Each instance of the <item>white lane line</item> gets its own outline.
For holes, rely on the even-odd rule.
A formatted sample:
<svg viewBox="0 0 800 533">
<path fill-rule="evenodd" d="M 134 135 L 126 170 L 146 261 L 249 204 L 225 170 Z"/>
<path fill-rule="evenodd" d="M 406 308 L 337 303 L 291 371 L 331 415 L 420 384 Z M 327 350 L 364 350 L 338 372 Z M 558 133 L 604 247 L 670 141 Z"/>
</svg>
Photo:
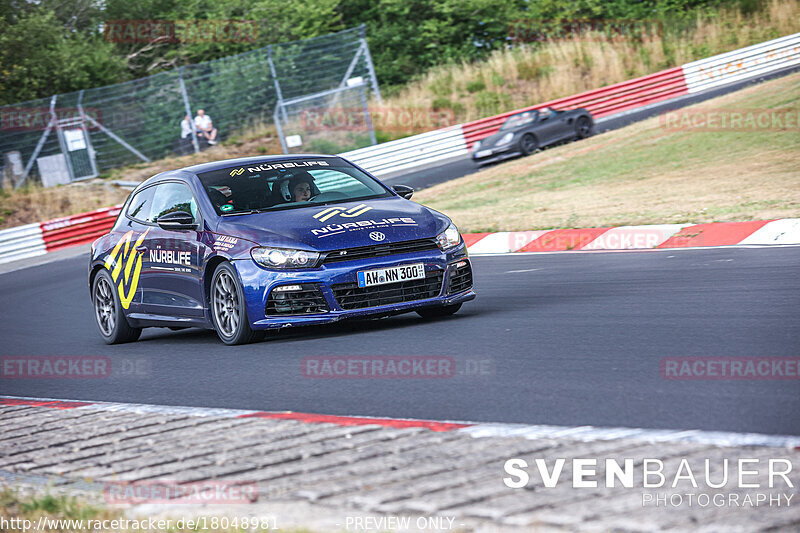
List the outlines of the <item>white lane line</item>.
<svg viewBox="0 0 800 533">
<path fill-rule="evenodd" d="M 521 273 L 532 272 L 542 270 L 541 268 L 534 268 L 532 269 L 513 270 L 505 272 L 508 274 L 511 273 Z"/>
</svg>

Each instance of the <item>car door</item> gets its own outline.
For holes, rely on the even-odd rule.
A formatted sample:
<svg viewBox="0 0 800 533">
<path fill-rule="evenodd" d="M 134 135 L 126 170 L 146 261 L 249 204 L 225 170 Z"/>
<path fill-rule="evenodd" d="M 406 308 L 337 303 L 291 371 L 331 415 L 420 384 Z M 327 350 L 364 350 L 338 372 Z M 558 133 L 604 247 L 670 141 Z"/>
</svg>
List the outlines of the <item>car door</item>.
<svg viewBox="0 0 800 533">
<path fill-rule="evenodd" d="M 149 230 L 143 244 L 145 257 L 143 273 L 141 277 L 142 293 L 142 309 L 146 314 L 182 318 L 203 318 L 204 289 L 202 279 L 204 259 L 209 249 L 202 241 L 202 218 L 195 199 L 187 184 L 177 181 L 166 181 L 155 186 L 149 218 Z M 159 227 L 157 223 L 159 217 L 175 211 L 184 211 L 192 214 L 198 224 L 197 230 L 170 230 Z"/>
<path fill-rule="evenodd" d="M 155 187 L 148 187 L 137 192 L 128 203 L 124 214 L 119 223 L 111 234 L 111 244 L 112 248 L 105 260 L 117 288 L 122 306 L 131 313 L 143 313 L 142 303 L 143 297 L 141 279 L 147 272 L 144 241 L 152 228 L 149 219 Z"/>
<path fill-rule="evenodd" d="M 540 111 L 535 130 L 540 146 L 544 146 L 556 142 L 561 138 L 563 126 L 560 119 L 559 115 L 551 111 L 550 112 Z"/>
</svg>

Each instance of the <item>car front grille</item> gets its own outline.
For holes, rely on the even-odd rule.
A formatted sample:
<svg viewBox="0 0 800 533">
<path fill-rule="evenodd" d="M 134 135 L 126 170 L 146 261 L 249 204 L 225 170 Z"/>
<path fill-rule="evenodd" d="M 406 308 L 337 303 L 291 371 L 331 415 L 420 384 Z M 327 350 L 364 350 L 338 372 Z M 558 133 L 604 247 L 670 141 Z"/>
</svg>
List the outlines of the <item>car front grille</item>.
<svg viewBox="0 0 800 533">
<path fill-rule="evenodd" d="M 436 240 L 432 238 L 382 244 L 377 244 L 368 246 L 338 250 L 327 253 L 322 263 L 325 264 L 360 259 L 371 258 L 415 252 L 439 249 Z"/>
<path fill-rule="evenodd" d="M 408 302 L 437 297 L 441 292 L 443 280 L 443 271 L 435 270 L 426 273 L 426 278 L 361 288 L 355 283 L 336 284 L 332 286 L 333 293 L 340 307 L 345 310 L 352 310 Z"/>
<path fill-rule="evenodd" d="M 270 293 L 265 308 L 265 314 L 268 316 L 302 315 L 324 313 L 329 311 L 329 307 L 318 285 L 314 284 L 302 284 L 300 290 L 284 291 L 276 291 L 274 288 Z"/>
<path fill-rule="evenodd" d="M 450 266 L 450 274 L 448 286 L 448 294 L 456 294 L 471 288 L 473 284 L 471 266 L 469 261 L 461 261 Z"/>
</svg>

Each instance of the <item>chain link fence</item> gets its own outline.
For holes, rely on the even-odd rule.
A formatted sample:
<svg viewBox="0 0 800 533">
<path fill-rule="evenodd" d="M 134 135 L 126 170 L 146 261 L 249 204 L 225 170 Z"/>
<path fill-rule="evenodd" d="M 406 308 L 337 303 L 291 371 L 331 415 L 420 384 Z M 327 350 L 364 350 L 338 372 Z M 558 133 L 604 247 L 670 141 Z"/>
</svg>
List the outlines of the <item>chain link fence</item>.
<svg viewBox="0 0 800 533">
<path fill-rule="evenodd" d="M 276 116 L 287 122 L 289 113 L 281 103 L 285 101 L 328 92 L 359 93 L 358 99 L 380 96 L 362 26 L 315 38 L 279 44 L 216 60 L 188 66 L 128 82 L 0 107 L 0 152 L 3 156 L 4 174 L 18 186 L 33 177 L 49 185 L 95 176 L 105 170 L 142 161 L 149 161 L 173 154 L 183 154 L 203 149 L 207 145 L 192 126 L 190 135 L 182 134 L 181 121 L 187 116 L 194 117 L 200 108 L 212 119 L 220 140 L 253 125 L 271 124 Z M 374 136 L 353 135 L 346 147 L 359 147 L 374 143 Z M 316 106 L 341 103 L 341 99 L 312 99 Z M 286 140 L 282 137 L 284 148 L 288 151 Z M 352 88 L 352 79 L 359 83 Z M 354 99 L 347 96 L 348 105 Z"/>
</svg>

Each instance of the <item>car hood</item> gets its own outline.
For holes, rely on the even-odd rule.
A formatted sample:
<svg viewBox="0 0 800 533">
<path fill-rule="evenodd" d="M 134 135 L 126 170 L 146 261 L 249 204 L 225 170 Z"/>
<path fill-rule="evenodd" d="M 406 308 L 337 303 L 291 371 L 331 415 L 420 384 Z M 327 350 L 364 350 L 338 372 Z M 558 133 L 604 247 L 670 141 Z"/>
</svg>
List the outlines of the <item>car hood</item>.
<svg viewBox="0 0 800 533">
<path fill-rule="evenodd" d="M 283 247 L 325 251 L 371 245 L 380 242 L 394 242 L 434 237 L 446 229 L 450 221 L 442 214 L 411 201 L 395 197 L 313 206 L 239 216 L 221 217 L 216 232 L 249 240 L 265 246 Z"/>
</svg>

